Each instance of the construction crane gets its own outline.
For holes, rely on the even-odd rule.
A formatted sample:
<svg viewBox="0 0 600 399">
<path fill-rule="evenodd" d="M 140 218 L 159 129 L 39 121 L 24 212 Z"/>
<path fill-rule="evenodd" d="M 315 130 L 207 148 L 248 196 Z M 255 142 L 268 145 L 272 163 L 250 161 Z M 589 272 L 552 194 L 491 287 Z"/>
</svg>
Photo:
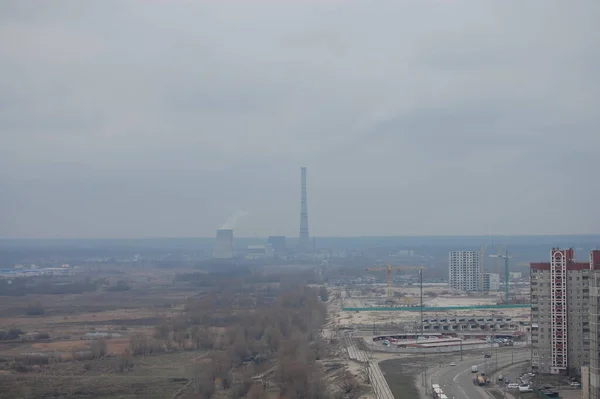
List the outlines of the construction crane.
<svg viewBox="0 0 600 399">
<path fill-rule="evenodd" d="M 392 280 L 392 271 L 412 271 L 417 270 L 421 271 L 427 269 L 422 266 L 397 266 L 393 267 L 387 263 L 384 267 L 373 267 L 365 269 L 366 271 L 377 272 L 385 272 L 386 282 L 386 288 L 387 302 L 393 303 Z"/>
<path fill-rule="evenodd" d="M 494 255 L 490 255 L 488 256 L 494 258 L 503 259 L 504 261 L 505 283 L 505 298 L 506 304 L 509 304 L 509 279 L 510 275 L 509 268 L 509 260 L 513 257 L 509 255 L 508 251 L 505 251 L 505 254 L 502 254 L 500 250 L 498 250 L 498 253 Z"/>
<path fill-rule="evenodd" d="M 483 292 L 485 291 L 484 284 L 484 268 L 485 252 L 487 248 L 487 244 L 480 246 L 479 257 L 480 255 L 480 283 L 479 281 L 480 287 L 480 291 Z"/>
</svg>

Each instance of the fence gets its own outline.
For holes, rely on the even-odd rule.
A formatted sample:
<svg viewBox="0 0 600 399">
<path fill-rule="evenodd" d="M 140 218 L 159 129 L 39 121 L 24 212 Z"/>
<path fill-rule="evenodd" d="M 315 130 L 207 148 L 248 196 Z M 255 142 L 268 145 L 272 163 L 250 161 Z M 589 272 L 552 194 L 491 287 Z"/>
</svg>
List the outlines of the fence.
<svg viewBox="0 0 600 399">
<path fill-rule="evenodd" d="M 361 340 L 361 344 L 370 351 L 392 353 L 411 353 L 415 354 L 426 353 L 444 353 L 465 351 L 474 350 L 482 350 L 500 347 L 500 345 L 496 343 L 483 342 L 480 344 L 472 344 L 462 345 L 462 350 L 459 344 L 450 346 L 430 347 L 410 347 L 400 348 L 393 344 L 389 346 L 385 346 L 378 343 L 373 342 L 368 338 Z M 520 342 L 514 342 L 512 348 L 519 349 L 528 347 L 528 343 L 524 341 Z M 510 348 L 509 346 L 504 348 Z"/>
<path fill-rule="evenodd" d="M 422 312 L 431 312 L 461 310 L 476 310 L 495 309 L 499 310 L 503 309 L 507 309 L 530 308 L 530 304 L 512 304 L 508 305 L 485 305 L 463 306 L 439 307 L 423 307 Z M 397 311 L 418 312 L 422 311 L 420 307 L 416 306 L 417 307 L 343 307 L 342 310 L 345 311 L 355 312 L 364 311 Z"/>
</svg>

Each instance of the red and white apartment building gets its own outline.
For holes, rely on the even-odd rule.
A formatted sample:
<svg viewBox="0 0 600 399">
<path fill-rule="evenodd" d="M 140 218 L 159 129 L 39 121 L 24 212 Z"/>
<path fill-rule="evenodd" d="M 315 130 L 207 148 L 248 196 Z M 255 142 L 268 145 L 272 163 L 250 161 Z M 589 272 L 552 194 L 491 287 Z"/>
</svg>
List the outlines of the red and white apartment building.
<svg viewBox="0 0 600 399">
<path fill-rule="evenodd" d="M 590 366 L 590 385 L 592 385 L 592 370 L 600 371 L 600 366 L 598 349 L 594 355 L 592 346 L 598 346 L 598 316 L 592 316 L 598 314 L 599 305 L 590 299 L 598 300 L 598 290 L 594 291 L 595 271 L 598 267 L 598 287 L 600 287 L 600 250 L 591 251 L 589 262 L 575 262 L 573 248 L 566 249 L 552 248 L 550 255 L 550 262 L 530 264 L 531 278 L 532 357 L 532 367 L 542 373 L 580 375 L 582 366 Z M 595 368 L 590 362 L 596 362 Z"/>
</svg>

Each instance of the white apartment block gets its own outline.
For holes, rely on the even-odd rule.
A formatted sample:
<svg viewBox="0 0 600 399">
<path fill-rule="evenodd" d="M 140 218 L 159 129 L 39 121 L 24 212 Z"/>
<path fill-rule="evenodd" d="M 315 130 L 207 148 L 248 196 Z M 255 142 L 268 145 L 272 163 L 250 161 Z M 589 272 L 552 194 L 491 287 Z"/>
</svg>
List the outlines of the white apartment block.
<svg viewBox="0 0 600 399">
<path fill-rule="evenodd" d="M 481 288 L 482 278 L 480 264 L 480 251 L 453 251 L 449 253 L 449 287 L 455 289 L 465 291 L 477 291 Z"/>
</svg>

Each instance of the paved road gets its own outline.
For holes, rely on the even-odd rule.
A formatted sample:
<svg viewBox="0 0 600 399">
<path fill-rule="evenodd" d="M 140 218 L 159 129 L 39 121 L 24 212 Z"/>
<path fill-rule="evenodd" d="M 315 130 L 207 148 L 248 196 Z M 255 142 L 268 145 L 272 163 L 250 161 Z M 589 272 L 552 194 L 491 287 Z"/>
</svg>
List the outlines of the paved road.
<svg viewBox="0 0 600 399">
<path fill-rule="evenodd" d="M 457 363 L 454 367 L 447 366 L 441 368 L 432 373 L 430 381 L 439 385 L 444 392 L 450 399 L 490 399 L 484 389 L 473 384 L 473 375 L 470 368 L 474 365 L 478 366 L 479 372 L 491 372 L 490 362 L 494 367 L 496 362 L 495 356 L 490 359 L 483 359 L 481 355 L 474 358 L 469 358 Z M 511 364 L 512 361 L 516 362 L 520 362 L 530 358 L 530 351 L 516 351 L 513 353 L 498 353 L 497 359 L 498 367 L 502 367 Z"/>
</svg>

